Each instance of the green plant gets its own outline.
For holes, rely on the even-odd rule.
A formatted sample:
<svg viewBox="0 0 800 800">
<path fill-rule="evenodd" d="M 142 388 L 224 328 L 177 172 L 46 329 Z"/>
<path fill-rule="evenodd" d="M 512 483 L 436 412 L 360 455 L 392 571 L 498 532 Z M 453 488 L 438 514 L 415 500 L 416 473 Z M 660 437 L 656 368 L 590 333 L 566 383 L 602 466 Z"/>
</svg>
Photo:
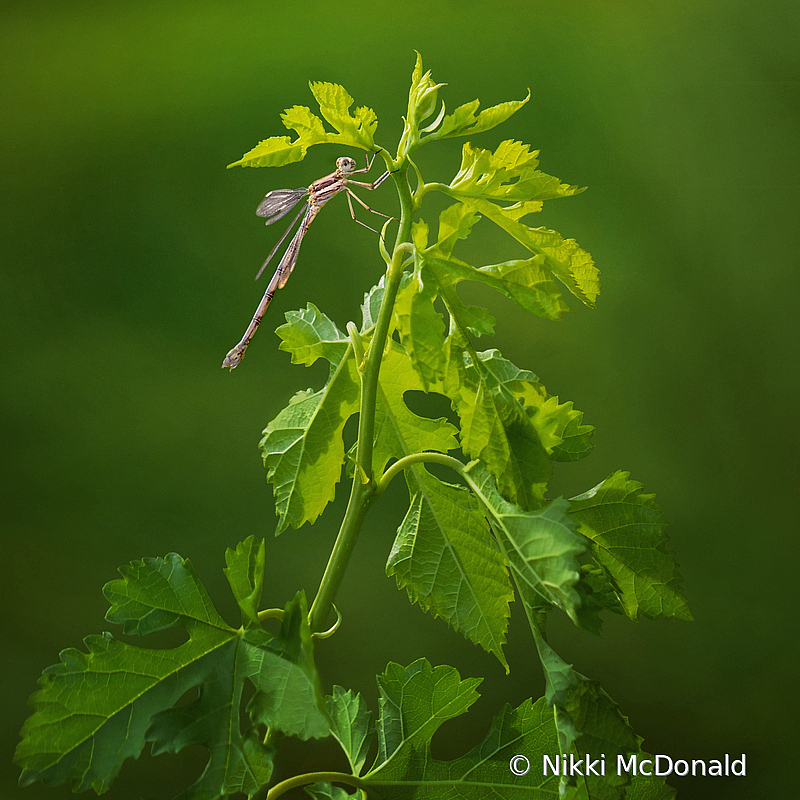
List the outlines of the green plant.
<svg viewBox="0 0 800 800">
<path fill-rule="evenodd" d="M 365 297 L 361 326 L 348 322 L 346 334 L 311 303 L 276 330 L 295 364 L 329 361 L 330 375 L 322 390 L 299 392 L 267 427 L 261 445 L 279 519 L 277 533 L 315 521 L 331 499 L 345 466 L 350 480 L 350 498 L 340 531 L 310 610 L 301 591 L 280 609 L 261 609 L 266 545 L 250 537 L 226 554 L 226 576 L 241 611 L 242 627 L 233 629 L 220 617 L 188 561 L 175 554 L 134 562 L 103 589 L 111 607 L 105 618 L 133 636 L 182 627 L 189 639 L 175 649 L 139 649 L 105 634 L 86 638 L 87 653 L 70 648 L 42 677 L 17 753 L 22 782 L 72 783 L 74 790 L 106 791 L 126 758 L 137 757 L 148 741 L 156 754 L 199 743 L 210 750 L 206 770 L 181 798 L 215 798 L 266 791 L 282 738 L 335 736 L 346 754 L 351 773 L 304 773 L 268 789 L 269 800 L 301 785 L 315 798 L 551 798 L 667 798 L 674 792 L 659 779 L 625 774 L 544 776 L 538 766 L 519 776 L 509 766 L 518 754 L 538 765 L 544 755 L 606 758 L 639 753 L 641 744 L 614 701 L 597 684 L 572 669 L 546 642 L 547 613 L 560 608 L 579 627 L 598 633 L 604 609 L 629 617 L 690 619 L 658 506 L 627 473 L 618 472 L 578 497 L 547 499 L 553 461 L 574 461 L 590 453 L 592 430 L 573 407 L 548 393 L 533 373 L 518 368 L 494 350 L 477 351 L 473 339 L 493 332 L 495 321 L 485 308 L 462 303 L 457 284 L 472 280 L 497 290 L 529 312 L 555 321 L 567 308 L 558 283 L 590 307 L 600 288 L 594 261 L 574 241 L 521 222 L 548 200 L 582 191 L 538 170 L 537 154 L 517 141 L 503 141 L 493 152 L 465 143 L 460 168 L 449 184 L 426 182 L 412 157 L 420 147 L 440 140 L 486 132 L 519 110 L 529 98 L 478 111 L 478 100 L 434 116 L 439 88 L 417 58 L 402 136 L 395 157 L 374 142 L 377 118 L 367 107 L 351 112 L 352 99 L 339 85 L 310 85 L 332 134 L 308 108 L 296 106 L 284 113 L 283 123 L 298 136 L 267 138 L 236 164 L 275 167 L 302 159 L 309 146 L 329 142 L 380 154 L 395 181 L 400 203 L 399 227 L 391 254 L 381 245 L 387 274 Z M 509 670 L 503 649 L 514 591 L 527 617 L 546 678 L 546 697 L 500 710 L 483 742 L 455 761 L 441 762 L 430 756 L 430 739 L 444 721 L 466 712 L 477 697 L 478 678 L 462 680 L 454 668 L 419 660 L 404 668 L 391 662 L 378 680 L 381 698 L 376 722 L 361 695 L 337 686 L 325 697 L 315 668 L 316 642 L 334 631 L 322 633 L 365 517 L 393 479 L 404 474 L 410 498 L 386 566 L 413 601 L 489 652 Z M 532 257 L 475 268 L 452 253 L 483 215 L 529 250 Z M 412 389 L 447 396 L 460 424 L 418 416 L 407 407 L 403 394 Z M 431 191 L 455 201 L 440 213 L 435 237 L 418 212 Z M 346 421 L 358 413 L 358 439 L 348 451 L 342 435 Z M 445 482 L 426 468 L 432 464 L 451 469 L 453 483 Z M 282 620 L 277 636 L 261 624 L 270 617 Z M 245 680 L 254 690 L 245 708 L 242 699 Z M 377 736 L 377 754 L 367 767 L 369 748 Z M 195 699 L 177 703 L 191 689 Z"/>
</svg>

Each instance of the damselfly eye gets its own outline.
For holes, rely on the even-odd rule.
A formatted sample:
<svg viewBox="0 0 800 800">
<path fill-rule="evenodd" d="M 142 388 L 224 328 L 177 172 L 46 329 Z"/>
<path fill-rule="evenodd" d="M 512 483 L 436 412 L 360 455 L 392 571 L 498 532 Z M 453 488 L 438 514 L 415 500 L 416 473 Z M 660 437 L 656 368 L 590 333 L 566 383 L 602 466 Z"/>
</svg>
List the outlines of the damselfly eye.
<svg viewBox="0 0 800 800">
<path fill-rule="evenodd" d="M 356 165 L 355 161 L 349 157 L 342 157 L 337 160 L 337 168 L 342 172 L 347 173 L 351 172 L 355 169 Z"/>
</svg>

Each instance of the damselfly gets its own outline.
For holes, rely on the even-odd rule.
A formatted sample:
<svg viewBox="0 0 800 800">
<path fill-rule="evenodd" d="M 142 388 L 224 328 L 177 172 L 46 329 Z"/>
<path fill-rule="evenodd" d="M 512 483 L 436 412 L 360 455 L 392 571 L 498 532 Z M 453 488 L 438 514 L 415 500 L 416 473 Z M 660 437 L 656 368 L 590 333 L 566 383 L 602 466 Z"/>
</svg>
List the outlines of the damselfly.
<svg viewBox="0 0 800 800">
<path fill-rule="evenodd" d="M 284 286 L 295 266 L 302 241 L 310 225 L 325 203 L 341 192 L 346 192 L 352 219 L 370 229 L 374 229 L 357 219 L 352 204 L 351 197 L 372 213 L 391 219 L 389 215 L 375 211 L 365 204 L 349 187 L 356 186 L 370 190 L 376 189 L 389 175 L 388 170 L 372 184 L 353 180 L 347 176 L 368 172 L 373 161 L 367 155 L 367 167 L 356 170 L 356 162 L 350 157 L 337 158 L 335 171 L 311 184 L 308 188 L 273 190 L 267 194 L 256 210 L 257 215 L 266 219 L 266 225 L 270 225 L 287 215 L 302 199 L 307 199 L 305 206 L 297 214 L 267 258 L 257 274 L 257 280 L 301 216 L 302 220 L 285 252 L 242 339 L 225 357 L 221 367 L 232 369 L 239 364 L 276 291 Z"/>
</svg>

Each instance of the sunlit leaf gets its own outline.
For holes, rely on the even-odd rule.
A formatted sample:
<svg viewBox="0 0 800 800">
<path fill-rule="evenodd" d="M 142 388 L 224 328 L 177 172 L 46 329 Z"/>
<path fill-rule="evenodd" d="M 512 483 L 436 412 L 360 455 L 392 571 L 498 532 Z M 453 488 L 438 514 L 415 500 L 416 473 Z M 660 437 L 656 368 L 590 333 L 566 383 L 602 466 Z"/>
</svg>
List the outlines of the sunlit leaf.
<svg viewBox="0 0 800 800">
<path fill-rule="evenodd" d="M 293 141 L 287 136 L 276 136 L 262 141 L 249 151 L 244 154 L 240 160 L 230 163 L 228 167 L 240 166 L 257 167 L 278 167 L 303 160 L 308 146 L 298 139 Z"/>
<path fill-rule="evenodd" d="M 450 184 L 450 194 L 459 198 L 478 197 L 487 199 L 523 202 L 538 201 L 570 196 L 583 192 L 582 188 L 561 183 L 559 179 L 538 170 L 538 151 L 531 151 L 530 146 L 517 141 L 507 140 L 499 145 L 495 152 L 475 147 L 469 143 L 465 143 L 462 150 L 462 161 L 459 171 Z"/>
<path fill-rule="evenodd" d="M 530 98 L 530 90 L 527 97 L 519 101 L 508 101 L 483 110 L 476 118 L 475 114 L 480 104 L 479 100 L 472 101 L 457 108 L 452 114 L 445 116 L 440 127 L 434 131 L 431 138 L 440 139 L 462 135 L 470 135 L 486 131 L 502 123 L 527 103 Z"/>
<path fill-rule="evenodd" d="M 339 136 L 334 140 L 338 143 L 351 145 L 370 152 L 374 147 L 373 135 L 377 127 L 377 117 L 371 109 L 363 107 L 357 108 L 355 114 L 351 115 L 349 110 L 355 101 L 341 85 L 324 82 L 310 82 L 310 88 L 320 106 L 321 113 L 325 120 L 334 127 Z"/>
</svg>

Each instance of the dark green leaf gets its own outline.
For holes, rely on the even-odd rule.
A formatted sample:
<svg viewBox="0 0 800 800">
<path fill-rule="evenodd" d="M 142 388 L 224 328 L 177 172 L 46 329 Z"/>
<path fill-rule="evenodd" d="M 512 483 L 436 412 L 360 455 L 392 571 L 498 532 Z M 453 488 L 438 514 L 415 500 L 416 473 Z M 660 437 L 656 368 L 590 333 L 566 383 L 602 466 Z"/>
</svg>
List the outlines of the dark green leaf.
<svg viewBox="0 0 800 800">
<path fill-rule="evenodd" d="M 484 800 L 489 797 L 509 799 L 551 800 L 557 795 L 558 777 L 543 778 L 539 770 L 533 769 L 525 776 L 516 776 L 510 771 L 509 762 L 513 755 L 526 754 L 532 763 L 541 762 L 541 754 L 557 752 L 557 744 L 552 716 L 542 700 L 536 703 L 525 701 L 516 710 L 507 705 L 496 718 L 484 740 L 464 756 L 452 761 L 441 761 L 431 758 L 430 739 L 443 722 L 464 713 L 477 698 L 475 679 L 462 680 L 453 668 L 444 666 L 433 668 L 423 658 L 405 669 L 392 663 L 378 680 L 381 693 L 381 715 L 379 719 L 379 752 L 374 766 L 362 779 L 385 800 L 456 798 L 463 800 Z"/>
<path fill-rule="evenodd" d="M 252 795 L 269 777 L 272 757 L 263 746 L 240 735 L 238 700 L 243 672 L 240 636 L 220 619 L 189 562 L 172 553 L 164 559 L 146 559 L 121 568 L 123 579 L 110 582 L 104 591 L 112 604 L 107 619 L 121 624 L 127 633 L 143 634 L 174 627 L 186 628 L 190 639 L 175 649 L 151 650 L 120 643 L 109 634 L 86 637 L 87 654 L 70 648 L 61 654 L 61 663 L 45 670 L 32 703 L 36 713 L 26 722 L 16 759 L 23 766 L 22 785 L 41 780 L 51 786 L 69 781 L 76 792 L 91 788 L 100 793 L 106 791 L 127 757 L 138 757 L 147 739 L 156 743 L 156 750 L 177 750 L 189 743 L 204 743 L 212 754 L 203 776 L 184 795 L 189 799 L 243 791 Z M 186 691 L 199 686 L 200 697 L 188 706 L 170 712 L 171 707 Z M 242 576 L 235 565 L 230 568 L 234 582 L 241 586 Z M 216 718 L 210 725 L 203 721 L 213 707 Z M 215 724 L 226 717 L 224 726 Z M 208 794 L 211 783 L 215 794 Z"/>
</svg>

